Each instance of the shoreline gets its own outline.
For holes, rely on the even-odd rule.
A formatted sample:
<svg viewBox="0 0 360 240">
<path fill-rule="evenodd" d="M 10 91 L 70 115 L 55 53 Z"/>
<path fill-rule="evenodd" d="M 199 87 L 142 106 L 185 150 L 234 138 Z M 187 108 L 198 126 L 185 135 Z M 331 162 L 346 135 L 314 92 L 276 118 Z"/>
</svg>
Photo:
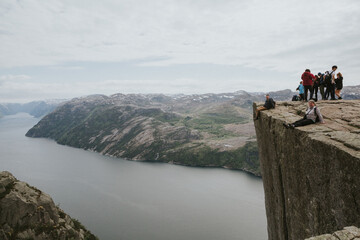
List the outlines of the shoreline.
<svg viewBox="0 0 360 240">
<path fill-rule="evenodd" d="M 95 151 L 91 149 L 86 149 L 58 143 L 56 140 L 50 138 L 36 137 L 28 137 L 30 138 L 47 139 L 52 141 L 60 145 L 82 150 L 91 152 L 96 153 L 100 155 L 114 158 L 121 159 L 129 161 L 138 162 L 159 163 L 176 165 L 188 167 L 205 168 L 220 168 L 235 171 L 240 171 L 250 175 L 254 177 L 262 179 L 262 176 L 252 171 L 247 169 L 243 169 L 233 168 L 226 166 L 206 165 L 196 165 L 184 164 L 179 162 L 175 162 L 171 160 L 170 161 L 166 161 L 146 160 L 142 160 L 126 158 L 116 156 L 108 154 L 104 154 L 100 152 Z M 29 136 L 24 135 L 27 137 Z"/>
</svg>

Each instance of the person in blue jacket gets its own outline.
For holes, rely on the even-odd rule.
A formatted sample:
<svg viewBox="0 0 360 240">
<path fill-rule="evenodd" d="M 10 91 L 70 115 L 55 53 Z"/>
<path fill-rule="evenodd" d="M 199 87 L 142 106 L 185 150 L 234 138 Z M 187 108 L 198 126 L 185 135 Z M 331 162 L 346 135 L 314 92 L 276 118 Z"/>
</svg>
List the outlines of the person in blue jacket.
<svg viewBox="0 0 360 240">
<path fill-rule="evenodd" d="M 300 83 L 297 89 L 295 89 L 299 91 L 300 101 L 301 101 L 305 100 L 304 95 L 304 90 L 303 81 L 300 81 Z"/>
</svg>

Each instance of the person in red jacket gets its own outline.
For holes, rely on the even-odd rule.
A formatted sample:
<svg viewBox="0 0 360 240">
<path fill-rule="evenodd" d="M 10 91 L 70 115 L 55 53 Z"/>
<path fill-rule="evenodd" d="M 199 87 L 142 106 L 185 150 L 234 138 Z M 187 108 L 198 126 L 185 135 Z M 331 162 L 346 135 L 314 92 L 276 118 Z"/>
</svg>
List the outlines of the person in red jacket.
<svg viewBox="0 0 360 240">
<path fill-rule="evenodd" d="M 308 91 L 310 91 L 310 99 L 314 98 L 313 97 L 313 81 L 315 80 L 315 76 L 313 75 L 309 69 L 306 69 L 304 73 L 302 74 L 301 78 L 303 81 L 304 91 L 304 101 L 307 101 Z"/>
</svg>

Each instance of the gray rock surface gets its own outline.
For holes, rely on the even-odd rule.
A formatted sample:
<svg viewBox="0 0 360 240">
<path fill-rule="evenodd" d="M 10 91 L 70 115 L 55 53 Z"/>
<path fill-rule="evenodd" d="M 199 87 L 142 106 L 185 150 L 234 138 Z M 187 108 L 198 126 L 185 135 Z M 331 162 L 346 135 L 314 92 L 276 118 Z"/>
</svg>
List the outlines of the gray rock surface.
<svg viewBox="0 0 360 240">
<path fill-rule="evenodd" d="M 315 124 L 294 129 L 286 129 L 282 124 L 292 122 L 301 118 L 306 107 L 306 103 L 296 102 L 278 102 L 276 109 L 261 112 L 260 117 L 255 123 L 264 187 L 269 239 L 280 240 L 296 240 L 333 232 L 348 226 L 360 226 L 360 116 L 360 100 L 350 101 L 322 101 L 317 104 L 325 119 L 326 124 Z"/>
<path fill-rule="evenodd" d="M 360 238 L 360 229 L 354 226 L 349 226 L 351 227 L 346 227 L 342 230 L 334 232 L 336 233 L 330 234 L 326 234 L 319 236 L 312 237 L 305 240 L 359 240 Z"/>
<path fill-rule="evenodd" d="M 98 239 L 82 226 L 79 222 L 63 212 L 60 208 L 56 206 L 50 196 L 34 187 L 30 186 L 26 183 L 17 180 L 11 173 L 5 171 L 0 173 L 0 240 L 21 239 L 32 239 L 36 240 L 51 239 Z"/>
</svg>

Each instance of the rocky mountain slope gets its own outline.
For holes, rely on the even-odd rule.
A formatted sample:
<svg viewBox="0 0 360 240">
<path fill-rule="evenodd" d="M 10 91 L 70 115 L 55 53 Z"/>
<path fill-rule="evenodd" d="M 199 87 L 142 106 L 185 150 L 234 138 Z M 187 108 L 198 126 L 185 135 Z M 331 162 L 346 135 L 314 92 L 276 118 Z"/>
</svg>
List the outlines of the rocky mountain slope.
<svg viewBox="0 0 360 240">
<path fill-rule="evenodd" d="M 348 101 L 324 101 L 317 104 L 325 119 L 326 124 L 315 124 L 294 129 L 287 129 L 283 126 L 284 122 L 291 122 L 300 119 L 305 109 L 305 104 L 297 102 L 279 102 L 275 110 L 261 112 L 259 120 L 255 120 L 255 125 L 261 164 L 261 170 L 264 184 L 266 209 L 268 225 L 268 235 L 270 240 L 296 240 L 336 231 L 347 226 L 360 226 L 360 100 L 350 100 Z"/>
<path fill-rule="evenodd" d="M 43 137 L 55 139 L 58 143 L 94 151 L 107 155 L 135 160 L 158 161 L 193 166 L 225 167 L 235 169 L 242 169 L 259 175 L 259 165 L 253 125 L 251 121 L 251 109 L 252 99 L 259 99 L 243 92 L 231 94 L 223 94 L 185 95 L 167 96 L 159 94 L 152 95 L 116 94 L 111 96 L 97 95 L 74 99 L 66 103 L 50 114 L 46 116 L 25 135 L 32 137 Z"/>
<path fill-rule="evenodd" d="M 0 239 L 4 240 L 19 239 L 32 239 L 36 240 L 55 239 L 63 240 L 68 239 L 79 239 L 96 240 L 97 238 L 82 226 L 77 220 L 73 219 L 56 206 L 50 196 L 24 182 L 18 181 L 10 172 L 0 172 Z"/>
</svg>

